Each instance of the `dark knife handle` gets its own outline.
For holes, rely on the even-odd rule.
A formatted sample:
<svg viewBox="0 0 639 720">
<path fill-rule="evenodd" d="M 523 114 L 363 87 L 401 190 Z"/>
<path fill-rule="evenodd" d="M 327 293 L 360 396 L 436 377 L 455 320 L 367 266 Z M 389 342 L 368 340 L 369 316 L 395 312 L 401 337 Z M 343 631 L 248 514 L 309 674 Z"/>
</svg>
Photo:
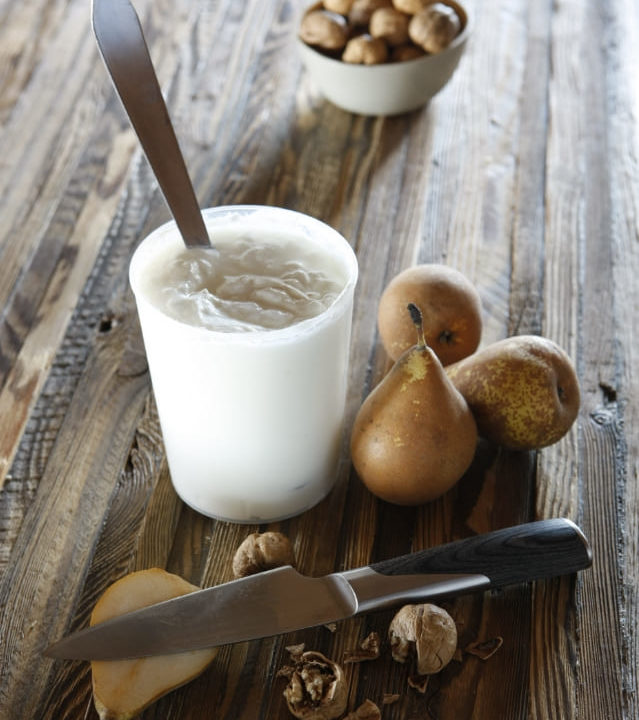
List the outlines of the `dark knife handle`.
<svg viewBox="0 0 639 720">
<path fill-rule="evenodd" d="M 490 587 L 496 587 L 572 573 L 591 566 L 592 556 L 588 541 L 581 530 L 570 519 L 558 518 L 528 523 L 472 537 L 370 565 L 377 573 L 388 575 L 404 575 L 438 573 L 451 574 L 459 573 L 484 574 L 490 581 Z"/>
</svg>

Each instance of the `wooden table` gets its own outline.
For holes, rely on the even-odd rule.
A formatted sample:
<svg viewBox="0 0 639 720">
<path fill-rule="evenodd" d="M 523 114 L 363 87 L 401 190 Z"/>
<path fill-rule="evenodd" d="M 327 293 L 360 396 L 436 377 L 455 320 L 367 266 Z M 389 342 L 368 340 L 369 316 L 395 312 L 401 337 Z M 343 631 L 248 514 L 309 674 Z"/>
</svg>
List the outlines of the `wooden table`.
<svg viewBox="0 0 639 720">
<path fill-rule="evenodd" d="M 431 681 L 424 695 L 407 688 L 407 668 L 391 660 L 387 650 L 374 662 L 346 665 L 350 708 L 395 692 L 400 700 L 383 708 L 383 719 L 638 718 L 639 424 L 639 7 L 634 0 L 469 0 L 473 38 L 452 81 L 424 110 L 389 119 L 353 116 L 323 101 L 301 68 L 294 43 L 301 4 L 287 0 L 138 0 L 137 7 L 201 205 L 248 203 L 280 205 L 316 216 L 343 232 L 357 251 L 361 275 L 356 295 L 347 420 L 351 423 L 363 396 L 382 375 L 386 360 L 376 332 L 376 304 L 388 280 L 402 268 L 420 262 L 446 262 L 468 275 L 482 294 L 485 344 L 515 333 L 543 334 L 560 344 L 576 362 L 583 396 L 578 422 L 562 441 L 537 453 L 517 453 L 483 446 L 467 476 L 443 498 L 419 508 L 400 508 L 375 500 L 354 475 L 345 451 L 335 489 L 319 507 L 274 526 L 292 539 L 300 571 L 315 576 L 537 518 L 566 516 L 580 523 L 594 547 L 593 568 L 574 576 L 458 598 L 446 604 L 460 627 L 460 645 L 501 636 L 503 647 L 485 662 L 465 653 Z M 145 234 L 170 216 L 96 51 L 87 3 L 77 0 L 0 1 L 0 478 L 0 719 L 94 718 L 89 663 L 46 660 L 40 652 L 51 640 L 85 625 L 95 601 L 110 583 L 129 571 L 160 565 L 203 587 L 231 579 L 231 555 L 245 536 L 259 527 L 211 521 L 181 504 L 170 483 L 126 266 L 133 250 Z M 203 676 L 147 709 L 144 718 L 282 719 L 289 718 L 276 672 L 289 659 L 284 647 L 298 641 L 339 660 L 373 629 L 385 636 L 389 611 L 340 623 L 334 633 L 324 628 L 223 648 Z"/>
</svg>

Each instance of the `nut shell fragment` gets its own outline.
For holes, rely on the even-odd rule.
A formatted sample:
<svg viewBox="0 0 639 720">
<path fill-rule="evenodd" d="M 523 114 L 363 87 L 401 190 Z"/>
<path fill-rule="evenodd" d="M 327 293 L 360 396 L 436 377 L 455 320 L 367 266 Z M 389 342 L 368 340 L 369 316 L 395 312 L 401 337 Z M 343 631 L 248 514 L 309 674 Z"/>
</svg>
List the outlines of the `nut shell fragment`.
<svg viewBox="0 0 639 720">
<path fill-rule="evenodd" d="M 377 659 L 380 655 L 380 638 L 378 633 L 373 631 L 361 642 L 358 649 L 354 651 L 345 652 L 344 657 L 344 663 L 352 663 Z"/>
<path fill-rule="evenodd" d="M 345 716 L 344 720 L 381 720 L 381 712 L 378 706 L 368 698 L 354 711 Z"/>
<path fill-rule="evenodd" d="M 385 705 L 390 705 L 395 703 L 399 701 L 400 695 L 396 693 L 386 693 L 383 695 L 382 704 Z"/>
<path fill-rule="evenodd" d="M 429 684 L 430 675 L 413 675 L 409 677 L 407 682 L 409 687 L 413 689 L 422 694 L 425 694 Z"/>
<path fill-rule="evenodd" d="M 389 629 L 389 637 L 392 655 L 395 660 L 403 663 L 416 655 L 417 671 L 420 676 L 436 673 L 443 669 L 452 659 L 457 647 L 457 631 L 455 623 L 451 617 L 443 608 L 430 604 L 407 605 L 400 609 L 391 622 Z"/>
<path fill-rule="evenodd" d="M 497 636 L 488 640 L 480 641 L 476 641 L 469 644 L 464 648 L 464 652 L 477 656 L 482 660 L 486 660 L 493 656 L 501 647 L 503 643 L 503 637 Z"/>
</svg>

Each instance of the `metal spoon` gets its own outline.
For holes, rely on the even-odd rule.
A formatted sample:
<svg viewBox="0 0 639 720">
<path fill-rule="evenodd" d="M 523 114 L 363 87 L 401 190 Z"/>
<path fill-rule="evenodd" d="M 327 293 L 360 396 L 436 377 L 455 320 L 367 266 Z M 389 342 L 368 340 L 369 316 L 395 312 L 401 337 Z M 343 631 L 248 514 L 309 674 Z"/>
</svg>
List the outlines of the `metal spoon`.
<svg viewBox="0 0 639 720">
<path fill-rule="evenodd" d="M 210 246 L 211 244 L 185 163 L 160 89 L 136 11 L 128 0 L 92 0 L 92 22 L 99 49 L 124 107 L 157 179 L 186 246 Z"/>
</svg>

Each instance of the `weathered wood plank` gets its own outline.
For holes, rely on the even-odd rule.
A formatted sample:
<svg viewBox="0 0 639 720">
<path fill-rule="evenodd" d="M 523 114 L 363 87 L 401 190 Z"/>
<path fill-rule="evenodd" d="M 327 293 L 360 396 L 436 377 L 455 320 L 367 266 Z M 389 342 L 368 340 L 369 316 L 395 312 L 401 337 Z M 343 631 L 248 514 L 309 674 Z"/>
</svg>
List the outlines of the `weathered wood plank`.
<svg viewBox="0 0 639 720">
<path fill-rule="evenodd" d="M 619 572 L 617 580 L 619 588 L 621 627 L 621 687 L 626 717 L 631 718 L 639 715 L 639 639 L 637 631 L 639 624 L 639 512 L 639 437 L 634 429 L 639 425 L 639 379 L 637 375 L 639 364 L 639 285 L 637 281 L 639 274 L 639 136 L 635 119 L 639 116 L 639 91 L 636 81 L 622 69 L 639 66 L 639 8 L 635 2 L 622 1 L 614 4 L 609 13 L 606 48 L 608 61 L 607 92 L 609 119 L 608 146 L 612 166 L 610 194 L 611 219 L 610 232 L 614 239 L 612 284 L 614 288 L 616 375 L 616 385 L 611 393 L 610 388 L 602 388 L 604 401 L 614 404 L 623 436 L 617 447 L 616 470 L 619 500 Z"/>
<path fill-rule="evenodd" d="M 28 268 L 37 275 L 41 269 L 51 273 L 47 278 L 47 286 L 39 305 L 30 309 L 21 318 L 19 309 L 22 294 L 29 295 L 30 283 L 18 291 L 10 303 L 5 328 L 9 325 L 12 338 L 16 336 L 17 327 L 22 324 L 19 333 L 24 339 L 17 354 L 9 351 L 7 360 L 13 365 L 6 376 L 0 395 L 0 414 L 21 419 L 12 425 L 12 432 L 3 434 L 0 444 L 0 478 L 4 478 L 14 457 L 18 443 L 25 429 L 29 414 L 42 387 L 73 310 L 74 303 L 94 264 L 103 238 L 119 201 L 118 195 L 114 194 L 108 199 L 102 194 L 102 179 L 96 177 L 94 186 L 90 188 L 85 204 L 79 211 L 72 224 L 67 222 L 64 229 L 70 233 L 60 253 L 60 260 L 55 267 L 47 261 L 50 256 L 46 235 L 34 256 L 34 261 Z M 121 180 L 128 166 L 132 150 L 131 134 L 126 132 L 122 142 L 115 142 L 116 154 L 111 156 L 110 170 L 114 173 L 113 178 Z M 60 222 L 51 227 L 52 233 L 62 230 Z M 101 164 L 93 161 L 94 171 L 98 175 Z"/>
<path fill-rule="evenodd" d="M 86 7 L 80 2 L 69 7 L 41 58 L 32 69 L 22 102 L 14 110 L 3 128 L 3 162 L 6 169 L 0 177 L 0 196 L 1 200 L 0 233 L 5 240 L 0 248 L 1 268 L 0 301 L 4 307 L 22 270 L 41 238 L 42 231 L 58 200 L 58 188 L 67 184 L 77 162 L 77 146 L 74 140 L 84 146 L 101 106 L 91 91 L 90 74 L 97 59 L 94 43 L 87 32 Z M 47 122 L 47 118 L 55 118 L 56 122 Z"/>
<path fill-rule="evenodd" d="M 452 83 L 423 111 L 388 119 L 354 117 L 325 103 L 304 74 L 295 53 L 295 31 L 301 7 L 287 0 L 136 3 L 201 204 L 272 203 L 313 214 L 341 230 L 358 252 L 361 274 L 356 300 L 346 428 L 364 396 L 388 367 L 376 331 L 376 302 L 390 276 L 417 261 L 445 261 L 464 271 L 477 284 L 484 305 L 485 343 L 511 333 L 543 333 L 561 343 L 577 361 L 585 399 L 578 426 L 560 443 L 537 454 L 507 452 L 482 443 L 471 471 L 453 491 L 422 509 L 396 508 L 373 499 L 351 470 L 346 443 L 335 490 L 322 504 L 300 517 L 273 525 L 292 537 L 301 572 L 323 574 L 538 516 L 566 514 L 583 522 L 595 548 L 595 567 L 583 575 L 447 602 L 459 626 L 460 644 L 501 635 L 503 649 L 486 663 L 465 655 L 432 680 L 425 695 L 406 690 L 408 668 L 393 662 L 386 649 L 379 661 L 346 666 L 350 707 L 393 691 L 402 697 L 382 714 L 391 720 L 466 718 L 635 717 L 637 709 L 638 539 L 637 491 L 639 440 L 631 434 L 639 413 L 637 378 L 639 235 L 637 148 L 639 10 L 631 0 L 609 0 L 601 6 L 574 2 L 470 2 L 474 37 Z M 127 260 L 138 238 L 169 216 L 94 50 L 86 3 L 0 2 L 0 125 L 3 144 L 0 183 L 0 418 L 15 418 L 0 436 L 0 456 L 7 479 L 0 495 L 0 614 L 0 717 L 95 718 L 87 664 L 46 662 L 37 655 L 46 640 L 86 623 L 95 600 L 112 580 L 127 571 L 158 564 L 204 586 L 231 579 L 230 556 L 246 534 L 259 528 L 209 520 L 181 505 L 170 484 L 126 277 Z M 287 661 L 286 644 L 302 641 L 339 659 L 373 629 L 385 635 L 391 611 L 280 638 L 224 648 L 203 677 L 159 701 L 144 718 L 288 719 L 277 669 Z"/>
<path fill-rule="evenodd" d="M 100 531 L 99 521 L 107 509 L 113 486 L 131 446 L 131 429 L 148 389 L 146 375 L 123 378 L 117 374 L 121 359 L 115 351 L 118 345 L 112 342 L 97 350 L 96 356 L 88 369 L 85 381 L 91 388 L 91 394 L 85 396 L 68 412 L 51 455 L 51 473 L 43 476 L 37 494 L 24 519 L 11 563 L 5 572 L 0 587 L 0 603 L 5 640 L 2 645 L 2 694 L 8 716 L 35 715 L 45 679 L 52 662 L 38 656 L 47 638 L 52 639 L 67 627 L 70 609 L 74 608 L 87 568 L 86 563 Z M 33 634 L 32 628 L 46 622 L 46 630 Z"/>
<path fill-rule="evenodd" d="M 543 309 L 541 332 L 561 345 L 576 362 L 578 358 L 578 335 L 576 329 L 579 311 L 577 287 L 579 287 L 580 220 L 583 171 L 575 162 L 569 163 L 568 158 L 579 152 L 584 110 L 580 102 L 585 99 L 582 78 L 575 75 L 574 69 L 585 49 L 580 40 L 586 13 L 575 6 L 554 4 L 550 31 L 548 98 L 548 127 L 544 205 L 546 209 L 544 266 Z M 576 666 L 572 660 L 574 636 L 571 620 L 577 600 L 572 589 L 564 583 L 552 588 L 539 588 L 534 596 L 532 632 L 530 713 L 534 717 L 545 717 L 551 708 L 559 708 L 563 717 L 577 717 L 576 688 Z M 573 473 L 576 454 L 576 432 L 561 440 L 561 452 L 555 447 L 547 448 L 540 454 L 536 501 L 536 515 L 563 514 L 578 520 L 575 500 L 578 490 Z M 539 622 L 540 617 L 555 617 L 553 622 Z"/>
<path fill-rule="evenodd" d="M 59 23 L 66 15 L 64 2 L 34 0 L 16 4 L 8 1 L 0 5 L 0 87 L 2 91 L 2 99 L 0 103 L 0 126 L 4 125 L 16 106 L 30 82 L 32 74 L 42 60 L 44 52 L 59 28 Z"/>
<path fill-rule="evenodd" d="M 591 573 L 584 574 L 572 600 L 560 597 L 555 608 L 567 610 L 566 617 L 558 616 L 572 631 L 567 635 L 551 625 L 539 639 L 540 645 L 553 647 L 553 672 L 544 674 L 537 670 L 534 677 L 545 679 L 534 695 L 536 716 L 547 717 L 551 707 L 562 707 L 565 717 L 615 716 L 629 717 L 624 683 L 627 671 L 620 664 L 623 633 L 619 632 L 618 562 L 613 547 L 599 544 L 604 537 L 625 545 L 619 522 L 618 500 L 623 469 L 619 451 L 626 441 L 614 404 L 609 406 L 608 389 L 617 385 L 616 333 L 612 282 L 616 241 L 609 229 L 616 223 L 609 196 L 612 179 L 607 145 L 612 136 L 607 125 L 609 91 L 618 84 L 604 44 L 611 30 L 606 9 L 565 2 L 555 7 L 551 93 L 550 139 L 548 158 L 548 192 L 550 252 L 547 259 L 545 328 L 580 362 L 583 396 L 580 449 L 575 432 L 544 454 L 537 502 L 539 513 L 567 513 L 578 517 L 593 538 L 600 556 Z M 536 610 L 540 617 L 548 616 L 547 599 L 540 597 Z M 602 39 L 597 44 L 584 39 L 594 37 Z M 570 287 L 580 287 L 579 295 L 570 292 Z M 577 632 L 581 642 L 576 643 L 572 633 Z M 606 637 L 604 646 L 595 639 Z M 597 615 L 596 627 L 589 620 Z"/>
</svg>

